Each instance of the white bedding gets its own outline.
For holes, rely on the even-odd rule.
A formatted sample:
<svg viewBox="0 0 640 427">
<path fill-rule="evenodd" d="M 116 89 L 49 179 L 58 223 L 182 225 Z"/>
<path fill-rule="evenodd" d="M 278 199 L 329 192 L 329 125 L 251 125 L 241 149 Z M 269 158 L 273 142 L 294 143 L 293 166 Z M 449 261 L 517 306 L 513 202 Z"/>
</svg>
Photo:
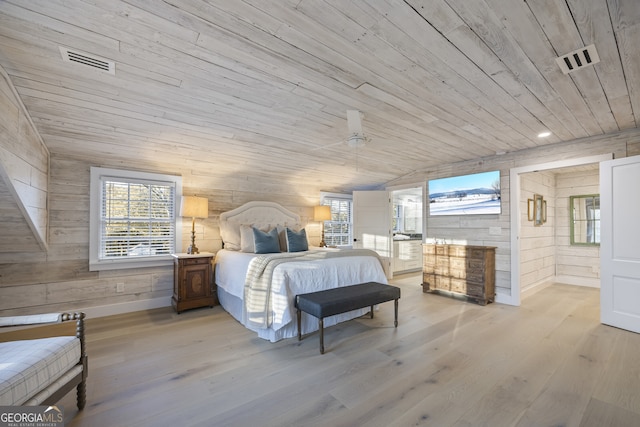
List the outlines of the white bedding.
<svg viewBox="0 0 640 427">
<path fill-rule="evenodd" d="M 281 339 L 297 336 L 296 312 L 293 301 L 295 295 L 303 293 L 372 281 L 383 283 L 387 281 L 379 259 L 375 256 L 354 256 L 330 258 L 310 261 L 301 261 L 279 264 L 273 271 L 273 281 L 271 287 L 271 321 L 268 328 L 260 328 L 243 321 L 242 311 L 246 273 L 252 260 L 260 255 L 222 249 L 217 252 L 215 262 L 215 281 L 218 287 L 218 292 L 221 305 L 241 323 L 246 327 L 257 332 L 259 337 L 275 342 Z M 324 325 L 328 326 L 363 315 L 368 309 L 362 309 L 324 319 Z M 318 320 L 303 313 L 302 332 L 305 334 L 318 329 Z M 335 249 L 313 248 L 313 250 L 337 251 Z"/>
</svg>

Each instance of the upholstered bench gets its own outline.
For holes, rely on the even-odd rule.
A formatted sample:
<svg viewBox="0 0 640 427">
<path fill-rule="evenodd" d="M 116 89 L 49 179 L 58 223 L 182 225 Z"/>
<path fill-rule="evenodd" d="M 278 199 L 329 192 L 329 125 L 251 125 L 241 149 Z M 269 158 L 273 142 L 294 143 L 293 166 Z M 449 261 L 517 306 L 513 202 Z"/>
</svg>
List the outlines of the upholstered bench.
<svg viewBox="0 0 640 427">
<path fill-rule="evenodd" d="M 0 406 L 14 406 L 53 405 L 75 387 L 77 391 L 77 405 L 80 410 L 84 408 L 86 400 L 87 357 L 85 348 L 84 327 L 84 313 L 52 313 L 48 314 L 24 316 L 0 317 L 0 327 L 7 327 L 76 321 L 76 336 L 59 336 L 44 338 L 0 342 Z"/>
<path fill-rule="evenodd" d="M 304 294 L 296 295 L 295 304 L 297 311 L 298 341 L 302 339 L 301 328 L 301 312 L 307 313 L 319 319 L 320 353 L 324 354 L 324 318 L 362 308 L 371 307 L 370 315 L 373 319 L 374 306 L 381 303 L 394 300 L 395 312 L 394 326 L 397 327 L 398 321 L 398 300 L 400 296 L 400 289 L 394 286 L 373 282 L 366 283 L 330 289 Z"/>
</svg>

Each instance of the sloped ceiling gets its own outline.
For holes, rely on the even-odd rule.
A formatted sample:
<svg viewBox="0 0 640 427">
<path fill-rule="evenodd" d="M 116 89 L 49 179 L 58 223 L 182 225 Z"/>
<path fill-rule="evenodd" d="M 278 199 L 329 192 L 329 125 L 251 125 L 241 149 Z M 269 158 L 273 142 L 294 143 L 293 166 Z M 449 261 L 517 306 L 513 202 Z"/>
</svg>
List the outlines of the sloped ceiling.
<svg viewBox="0 0 640 427">
<path fill-rule="evenodd" d="M 0 229 L 2 236 L 0 240 L 0 253 L 33 252 L 38 252 L 42 250 L 41 243 L 37 240 L 24 215 L 17 205 L 15 197 L 10 191 L 1 175 L 0 176 L 0 217 L 2 221 L 0 225 Z"/>
<path fill-rule="evenodd" d="M 186 170 L 212 180 L 241 175 L 279 179 L 295 185 L 334 190 L 375 187 L 411 173 L 439 165 L 635 128 L 640 110 L 640 3 L 636 0 L 421 0 L 213 0 L 205 1 L 187 0 L 7 0 L 0 2 L 0 63 L 9 73 L 50 152 L 90 158 L 136 159 L 166 170 Z M 554 58 L 594 43 L 601 62 L 564 75 Z M 62 60 L 60 46 L 114 62 L 115 75 Z M 361 148 L 347 146 L 347 109 L 360 109 L 370 142 Z M 541 131 L 552 132 L 548 138 L 537 138 Z"/>
</svg>

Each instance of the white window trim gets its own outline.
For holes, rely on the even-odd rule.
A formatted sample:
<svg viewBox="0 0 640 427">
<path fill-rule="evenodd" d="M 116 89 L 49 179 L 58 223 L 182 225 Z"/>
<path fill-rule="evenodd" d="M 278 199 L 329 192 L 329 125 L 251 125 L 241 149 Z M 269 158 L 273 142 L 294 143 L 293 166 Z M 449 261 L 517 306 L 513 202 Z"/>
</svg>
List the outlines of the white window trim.
<svg viewBox="0 0 640 427">
<path fill-rule="evenodd" d="M 89 270 L 93 271 L 162 266 L 173 264 L 173 258 L 170 254 L 150 257 L 137 257 L 129 259 L 105 260 L 99 260 L 100 229 L 101 177 L 106 176 L 127 179 L 135 179 L 175 182 L 176 207 L 182 195 L 182 177 L 180 176 L 124 170 L 96 167 L 90 167 L 90 223 L 89 246 Z M 181 224 L 176 217 L 176 223 L 174 248 L 179 248 L 182 240 Z"/>
</svg>

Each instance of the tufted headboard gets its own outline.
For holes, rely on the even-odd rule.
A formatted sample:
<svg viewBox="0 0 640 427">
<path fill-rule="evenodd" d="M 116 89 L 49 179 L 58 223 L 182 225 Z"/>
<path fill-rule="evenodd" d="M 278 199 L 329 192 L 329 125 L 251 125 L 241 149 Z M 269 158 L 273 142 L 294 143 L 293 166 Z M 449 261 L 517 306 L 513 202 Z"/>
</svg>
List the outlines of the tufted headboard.
<svg viewBox="0 0 640 427">
<path fill-rule="evenodd" d="M 296 227 L 300 225 L 300 216 L 286 209 L 277 203 L 273 202 L 259 201 L 251 201 L 233 210 L 221 213 L 219 219 L 220 232 L 225 248 L 233 250 L 240 250 L 240 226 L 244 224 L 252 224 L 258 227 L 282 225 L 288 227 Z"/>
</svg>

